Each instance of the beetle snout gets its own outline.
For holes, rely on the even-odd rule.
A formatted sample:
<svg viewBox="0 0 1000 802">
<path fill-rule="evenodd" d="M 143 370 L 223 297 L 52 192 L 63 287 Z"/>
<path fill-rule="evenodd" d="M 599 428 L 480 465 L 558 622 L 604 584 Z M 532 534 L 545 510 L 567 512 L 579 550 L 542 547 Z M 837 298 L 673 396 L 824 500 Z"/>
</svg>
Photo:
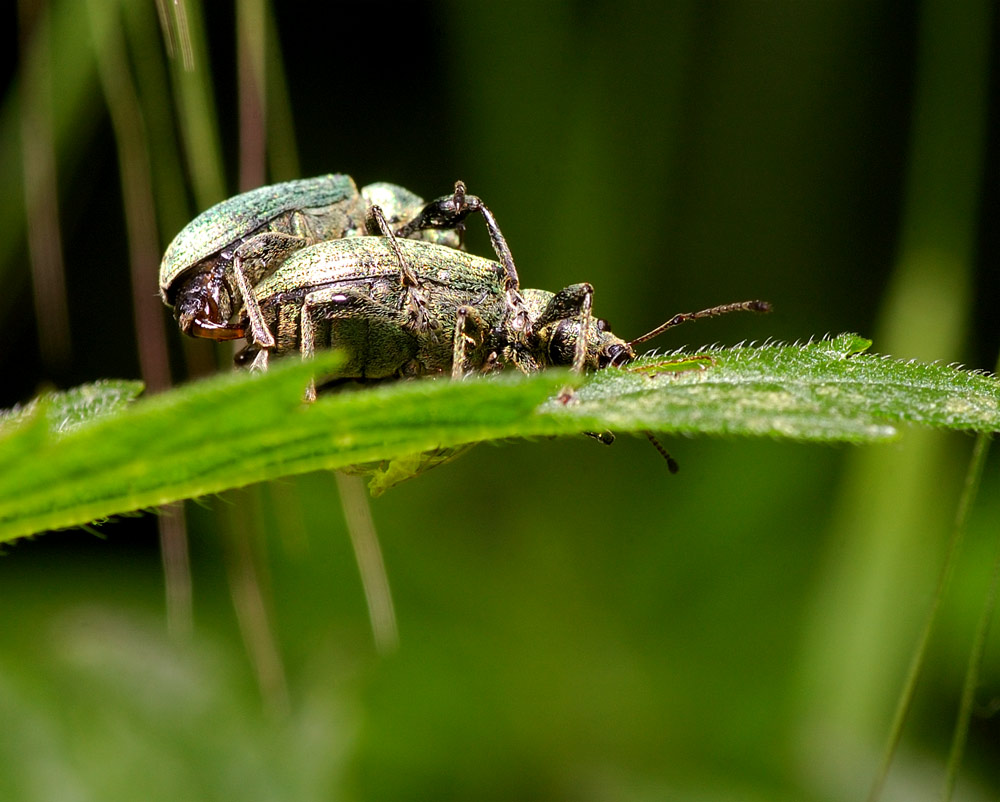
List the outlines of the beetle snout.
<svg viewBox="0 0 1000 802">
<path fill-rule="evenodd" d="M 217 341 L 226 341 L 244 338 L 246 334 L 246 330 L 243 326 L 235 324 L 218 324 L 192 317 L 178 317 L 179 326 L 185 334 L 194 337 L 211 339 Z"/>
<path fill-rule="evenodd" d="M 245 330 L 243 326 L 235 324 L 229 324 L 221 318 L 219 307 L 214 297 L 207 293 L 191 293 L 181 297 L 175 309 L 175 316 L 181 331 L 189 336 L 222 341 L 238 339 L 245 337 Z"/>
<path fill-rule="evenodd" d="M 175 311 L 175 316 L 180 329 L 186 334 L 193 336 L 199 336 L 197 332 L 203 322 L 211 324 L 219 319 L 219 310 L 213 299 L 203 294 L 189 294 L 179 299 Z"/>
</svg>

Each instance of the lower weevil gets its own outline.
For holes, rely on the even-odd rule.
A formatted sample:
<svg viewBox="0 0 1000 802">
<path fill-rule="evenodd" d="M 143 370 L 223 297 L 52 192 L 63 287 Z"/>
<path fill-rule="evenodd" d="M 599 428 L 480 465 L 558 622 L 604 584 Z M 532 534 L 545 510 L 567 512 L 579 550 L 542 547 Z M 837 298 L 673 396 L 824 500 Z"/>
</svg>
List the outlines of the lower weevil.
<svg viewBox="0 0 1000 802">
<path fill-rule="evenodd" d="M 635 359 L 634 346 L 687 321 L 738 311 L 769 312 L 769 305 L 759 300 L 730 304 L 677 315 L 647 334 L 627 342 L 611 332 L 606 322 L 592 316 L 593 287 L 586 283 L 570 285 L 557 293 L 520 288 L 516 273 L 502 264 L 431 243 L 382 237 L 358 237 L 317 244 L 294 255 L 254 288 L 254 296 L 276 344 L 269 349 L 250 342 L 237 359 L 266 365 L 266 352 L 278 355 L 297 351 L 309 358 L 317 348 L 342 347 L 349 357 L 336 377 L 365 380 L 449 373 L 456 379 L 468 371 L 488 372 L 508 363 L 529 374 L 548 366 L 570 366 L 577 372 L 623 366 Z"/>
</svg>

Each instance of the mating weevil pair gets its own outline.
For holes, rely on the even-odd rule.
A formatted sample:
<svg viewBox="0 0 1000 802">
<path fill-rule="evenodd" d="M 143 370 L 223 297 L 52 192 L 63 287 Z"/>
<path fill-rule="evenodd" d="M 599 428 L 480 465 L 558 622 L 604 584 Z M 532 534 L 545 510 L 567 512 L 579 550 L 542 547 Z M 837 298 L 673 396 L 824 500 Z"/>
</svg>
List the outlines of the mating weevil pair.
<svg viewBox="0 0 1000 802">
<path fill-rule="evenodd" d="M 734 311 L 770 311 L 765 301 L 747 301 L 677 315 L 644 336 L 626 342 L 612 333 L 605 322 L 592 316 L 593 287 L 576 283 L 556 293 L 522 288 L 510 251 L 490 210 L 458 181 L 454 194 L 426 204 L 403 188 L 387 184 L 368 185 L 359 193 L 347 176 L 328 176 L 262 188 L 230 199 L 202 214 L 179 234 L 164 256 L 160 277 L 163 300 L 174 305 L 181 328 L 188 334 L 222 340 L 246 337 L 247 345 L 236 361 L 265 369 L 270 356 L 299 351 L 305 358 L 324 347 L 344 347 L 349 357 L 334 378 L 366 381 L 446 373 L 456 379 L 468 371 L 488 372 L 508 363 L 529 374 L 548 366 L 570 366 L 577 372 L 624 366 L 635 358 L 634 346 L 684 322 Z M 462 222 L 469 213 L 482 214 L 500 263 L 459 251 Z M 649 434 L 674 471 L 677 466 Z M 374 227 L 382 236 L 365 236 Z"/>
<path fill-rule="evenodd" d="M 207 209 L 184 228 L 169 245 L 160 266 L 160 293 L 166 305 L 173 306 L 181 330 L 192 336 L 219 340 L 246 339 L 266 349 L 274 346 L 273 338 L 263 322 L 251 288 L 298 250 L 320 242 L 364 235 L 373 229 L 377 233 L 410 236 L 452 247 L 461 247 L 462 220 L 472 212 L 484 216 L 499 257 L 514 270 L 509 251 L 488 209 L 474 196 L 467 196 L 460 181 L 454 193 L 427 204 L 412 192 L 391 183 L 374 183 L 359 191 L 350 176 L 333 174 L 262 187 L 236 196 Z"/>
</svg>

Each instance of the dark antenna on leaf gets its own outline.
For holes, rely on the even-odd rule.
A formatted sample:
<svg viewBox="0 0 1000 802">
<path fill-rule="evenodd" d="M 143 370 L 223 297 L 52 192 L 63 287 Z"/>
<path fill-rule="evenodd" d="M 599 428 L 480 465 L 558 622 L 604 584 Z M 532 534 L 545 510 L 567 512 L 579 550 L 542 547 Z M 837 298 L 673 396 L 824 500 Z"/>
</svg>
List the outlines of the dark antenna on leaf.
<svg viewBox="0 0 1000 802">
<path fill-rule="evenodd" d="M 630 347 L 654 338 L 666 331 L 687 322 L 700 319 L 719 316 L 733 312 L 746 311 L 761 313 L 767 313 L 773 310 L 769 302 L 757 300 L 726 304 L 691 313 L 679 313 L 653 330 L 629 342 Z"/>
</svg>

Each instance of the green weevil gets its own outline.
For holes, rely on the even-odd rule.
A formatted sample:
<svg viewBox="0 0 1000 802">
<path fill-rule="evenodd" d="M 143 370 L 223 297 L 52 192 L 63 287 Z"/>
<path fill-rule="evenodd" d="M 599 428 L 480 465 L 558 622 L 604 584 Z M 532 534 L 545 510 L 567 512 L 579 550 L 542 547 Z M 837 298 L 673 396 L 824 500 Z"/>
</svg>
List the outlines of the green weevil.
<svg viewBox="0 0 1000 802">
<path fill-rule="evenodd" d="M 182 331 L 192 336 L 228 341 L 246 336 L 263 349 L 274 345 L 251 289 L 297 250 L 322 241 L 365 235 L 372 227 L 384 235 L 399 227 L 403 236 L 413 236 L 446 246 L 461 247 L 461 223 L 470 212 L 483 214 L 499 257 L 514 269 L 510 254 L 490 212 L 477 196 L 466 195 L 464 184 L 457 182 L 454 194 L 427 203 L 410 191 L 389 183 L 374 183 L 358 191 L 353 180 L 347 175 L 333 174 L 257 188 L 222 202 L 199 215 L 178 234 L 167 249 L 160 266 L 160 293 L 166 305 L 173 306 Z M 244 319 L 234 322 L 232 317 L 241 310 Z"/>
</svg>

